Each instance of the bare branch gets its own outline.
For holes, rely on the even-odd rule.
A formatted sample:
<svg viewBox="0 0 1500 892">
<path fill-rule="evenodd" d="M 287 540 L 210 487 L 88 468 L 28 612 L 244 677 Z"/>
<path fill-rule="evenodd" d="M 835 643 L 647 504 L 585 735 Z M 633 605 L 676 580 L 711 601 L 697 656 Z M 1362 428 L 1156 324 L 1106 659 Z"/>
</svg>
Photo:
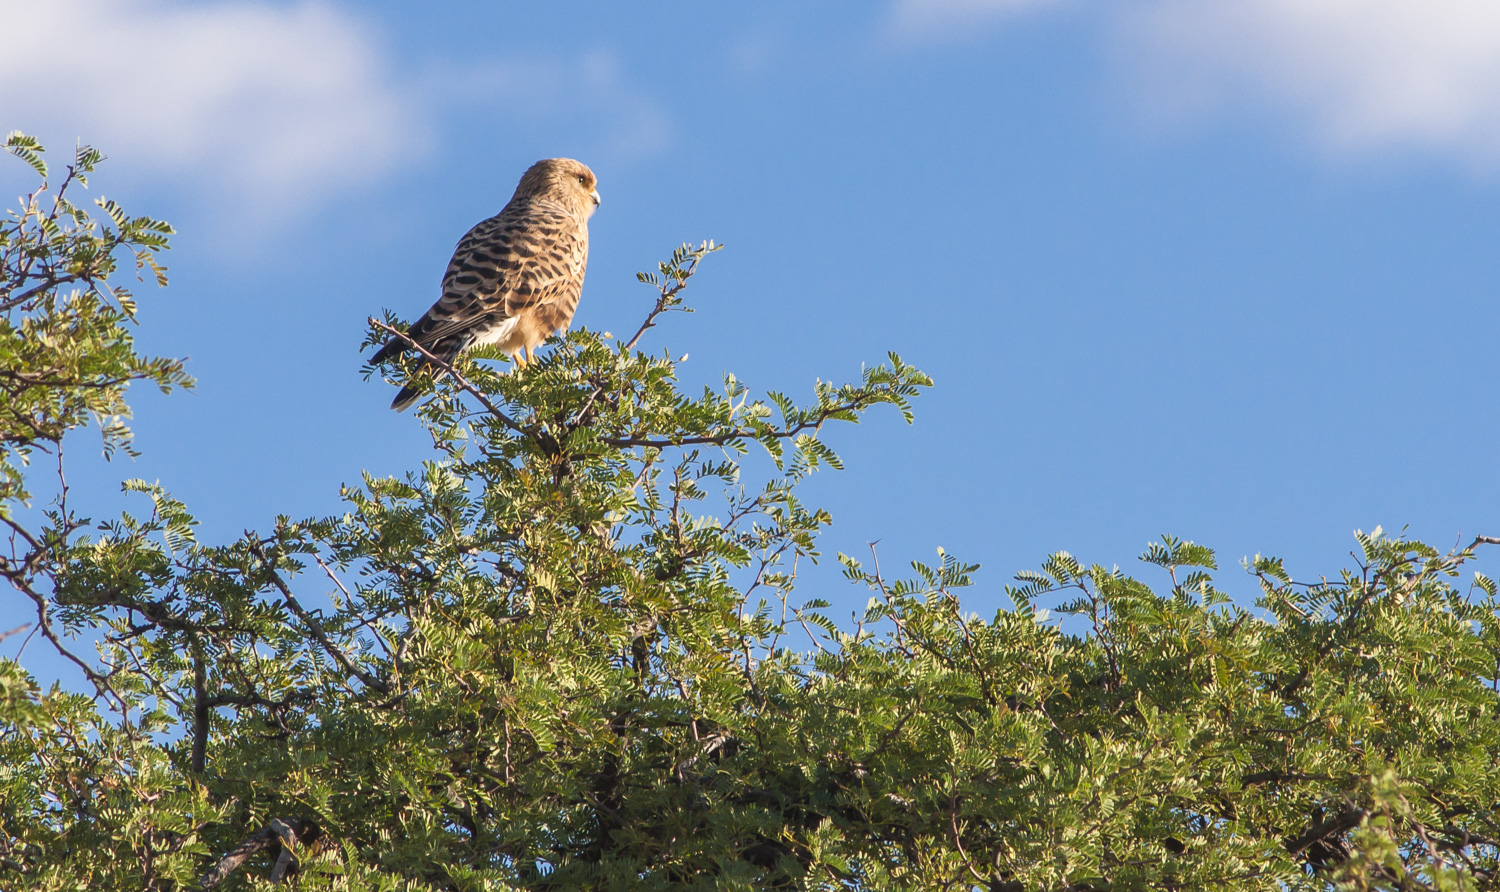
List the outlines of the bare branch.
<svg viewBox="0 0 1500 892">
<path fill-rule="evenodd" d="M 263 828 L 242 842 L 223 857 L 200 881 L 200 886 L 206 892 L 215 888 L 243 865 L 245 861 L 278 841 L 283 845 L 283 853 L 272 876 L 272 881 L 279 884 L 285 875 L 286 870 L 281 863 L 298 839 L 318 834 L 318 828 L 309 820 L 294 818 L 272 820 Z M 294 866 L 295 858 L 287 866 Z"/>
<path fill-rule="evenodd" d="M 206 688 L 206 664 L 200 647 L 195 640 L 192 653 L 193 665 L 193 731 L 190 769 L 195 776 L 201 776 L 206 766 L 206 749 L 209 730 L 210 711 Z"/>
<path fill-rule="evenodd" d="M 534 434 L 516 422 L 500 409 L 481 391 L 454 369 L 452 365 L 428 351 L 407 334 L 373 317 L 369 317 L 370 324 L 385 331 L 419 353 L 430 364 L 435 366 L 448 375 L 466 392 L 475 397 L 485 409 L 489 413 L 513 431 L 536 440 Z"/>
<path fill-rule="evenodd" d="M 673 304 L 678 293 L 683 290 L 694 273 L 701 257 L 695 257 L 680 269 L 680 275 L 673 278 L 672 284 L 663 286 L 660 291 L 660 295 L 655 305 L 633 337 L 624 346 L 625 351 L 633 350 L 648 329 L 655 327 L 657 318 L 668 310 Z"/>
<path fill-rule="evenodd" d="M 1356 808 L 1346 808 L 1330 818 L 1309 828 L 1297 837 L 1291 837 L 1284 840 L 1284 846 L 1289 853 L 1295 856 L 1301 854 L 1314 844 L 1329 837 L 1340 835 L 1356 827 L 1365 814 L 1363 810 Z"/>
<path fill-rule="evenodd" d="M 201 889 L 212 890 L 225 880 L 247 860 L 264 849 L 277 839 L 277 833 L 268 826 L 249 837 L 224 856 L 200 881 Z"/>
<path fill-rule="evenodd" d="M 285 822 L 279 819 L 275 819 L 270 822 L 270 826 L 282 840 L 282 850 L 273 869 L 270 879 L 272 883 L 278 885 L 282 883 L 290 870 L 296 866 L 297 860 L 293 853 L 298 841 L 296 832 Z"/>
<path fill-rule="evenodd" d="M 248 537 L 250 550 L 262 563 L 269 580 L 282 595 L 287 606 L 302 622 L 327 654 L 348 674 L 357 678 L 368 688 L 384 693 L 390 693 L 389 686 L 382 680 L 364 671 L 354 664 L 344 652 L 328 638 L 322 627 L 298 601 L 286 583 L 275 570 L 274 565 L 260 543 L 252 537 Z"/>
<path fill-rule="evenodd" d="M 690 445 L 723 445 L 734 440 L 769 436 L 779 440 L 793 438 L 810 429 L 815 431 L 832 416 L 861 408 L 862 403 L 847 403 L 836 406 L 823 407 L 813 418 L 801 422 L 790 428 L 778 431 L 759 431 L 741 428 L 716 434 L 674 438 L 631 437 L 627 438 L 601 438 L 601 442 L 618 447 L 638 447 L 661 448 Z"/>
</svg>

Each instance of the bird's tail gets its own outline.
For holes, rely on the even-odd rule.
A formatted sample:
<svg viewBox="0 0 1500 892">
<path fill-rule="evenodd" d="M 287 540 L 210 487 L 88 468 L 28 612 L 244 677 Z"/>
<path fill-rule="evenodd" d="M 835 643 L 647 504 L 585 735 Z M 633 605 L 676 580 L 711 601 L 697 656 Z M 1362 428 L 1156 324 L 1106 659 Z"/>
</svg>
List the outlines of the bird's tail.
<svg viewBox="0 0 1500 892">
<path fill-rule="evenodd" d="M 446 372 L 439 369 L 432 363 L 424 360 L 404 386 L 399 390 L 390 407 L 397 411 L 404 411 L 419 399 L 429 388 L 423 388 L 418 384 L 434 382 L 445 376 Z"/>
<path fill-rule="evenodd" d="M 417 401 L 421 395 L 421 391 L 409 384 L 401 389 L 396 396 L 391 404 L 391 408 L 399 412 L 404 411 Z"/>
<path fill-rule="evenodd" d="M 383 347 L 377 350 L 371 360 L 372 366 L 377 366 L 387 360 L 392 360 L 407 351 L 407 342 L 397 337 L 392 337 Z M 396 394 L 396 398 L 391 401 L 389 406 L 399 412 L 405 412 L 423 392 L 409 384 L 401 388 L 401 393 Z"/>
<path fill-rule="evenodd" d="M 399 338 L 392 338 L 375 353 L 369 361 L 372 366 L 397 358 L 408 349 L 406 342 Z M 403 411 L 416 402 L 422 392 L 411 384 L 407 384 L 400 390 L 391 404 L 391 408 L 397 411 Z"/>
<path fill-rule="evenodd" d="M 419 363 L 414 375 L 398 393 L 390 406 L 397 411 L 403 411 L 417 401 L 424 391 L 417 386 L 418 380 L 429 377 L 434 381 L 446 374 L 437 365 L 424 357 Z M 451 339 L 421 344 L 423 349 L 434 354 L 444 363 L 452 363 L 470 341 Z M 404 339 L 393 338 L 371 357 L 370 364 L 375 365 L 388 360 L 397 358 L 409 349 Z"/>
<path fill-rule="evenodd" d="M 377 365 L 383 362 L 394 358 L 405 352 L 406 348 L 405 342 L 398 338 L 392 338 L 373 355 L 369 361 L 370 365 Z"/>
</svg>

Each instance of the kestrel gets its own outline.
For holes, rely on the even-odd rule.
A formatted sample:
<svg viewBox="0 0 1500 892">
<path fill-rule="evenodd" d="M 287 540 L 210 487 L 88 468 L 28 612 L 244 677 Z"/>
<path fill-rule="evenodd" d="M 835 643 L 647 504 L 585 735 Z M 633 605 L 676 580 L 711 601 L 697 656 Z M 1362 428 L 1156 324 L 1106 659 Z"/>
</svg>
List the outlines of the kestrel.
<svg viewBox="0 0 1500 892">
<path fill-rule="evenodd" d="M 519 368 L 532 360 L 534 349 L 554 333 L 566 331 L 577 308 L 586 267 L 588 248 L 587 221 L 600 203 L 596 177 L 587 165 L 565 158 L 538 161 L 522 177 L 512 198 L 500 213 L 474 226 L 459 242 L 442 281 L 442 296 L 408 331 L 408 336 L 430 353 L 448 363 L 471 347 L 495 344 L 512 356 Z M 408 348 L 400 338 L 392 338 L 370 359 L 373 365 L 398 356 Z M 411 383 L 396 395 L 391 408 L 403 411 L 420 396 Z"/>
</svg>

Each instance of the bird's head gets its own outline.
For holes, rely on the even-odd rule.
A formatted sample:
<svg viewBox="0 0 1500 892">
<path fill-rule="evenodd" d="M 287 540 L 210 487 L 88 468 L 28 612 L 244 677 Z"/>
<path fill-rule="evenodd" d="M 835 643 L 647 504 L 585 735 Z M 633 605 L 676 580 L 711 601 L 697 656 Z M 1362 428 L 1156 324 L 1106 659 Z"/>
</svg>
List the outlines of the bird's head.
<svg viewBox="0 0 1500 892">
<path fill-rule="evenodd" d="M 564 204 L 586 218 L 592 214 L 601 201 L 597 188 L 597 178 L 590 168 L 578 161 L 566 158 L 538 160 L 522 177 L 516 191 L 516 198 L 527 197 L 544 197 Z"/>
</svg>

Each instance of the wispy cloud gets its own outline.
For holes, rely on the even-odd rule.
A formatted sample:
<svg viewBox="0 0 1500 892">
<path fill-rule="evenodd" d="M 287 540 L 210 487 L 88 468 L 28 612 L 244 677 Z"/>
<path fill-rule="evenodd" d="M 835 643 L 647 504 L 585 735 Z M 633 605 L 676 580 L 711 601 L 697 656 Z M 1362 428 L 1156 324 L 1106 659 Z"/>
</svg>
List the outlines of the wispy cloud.
<svg viewBox="0 0 1500 892">
<path fill-rule="evenodd" d="M 219 190 L 261 210 L 357 182 L 391 169 L 401 154 L 428 137 L 413 100 L 392 86 L 390 66 L 373 34 L 354 18 L 320 2 L 277 6 L 262 2 L 187 3 L 159 0 L 0 0 L 0 32 L 7 36 L 0 57 L 0 126 L 97 144 L 133 169 L 168 172 L 194 186 Z"/>
<path fill-rule="evenodd" d="M 1500 5 L 1488 0 L 1154 0 L 1131 7 L 1120 22 L 1118 50 L 1137 76 L 1138 94 L 1150 109 L 1167 115 L 1280 110 L 1327 147 L 1345 151 L 1411 147 L 1449 155 L 1490 168 L 1500 164 Z"/>
<path fill-rule="evenodd" d="M 1159 120 L 1193 121 L 1212 116 L 1270 115 L 1326 149 L 1345 153 L 1411 148 L 1488 169 L 1500 168 L 1500 4 L 1492 0 L 1122 0 L 1084 4 L 1058 0 L 892 0 L 886 14 L 888 32 L 907 42 L 924 42 L 970 33 L 987 23 L 1009 21 L 1024 12 L 1073 10 L 1102 36 L 1099 46 L 1119 63 L 1118 72 L 1140 110 Z"/>
<path fill-rule="evenodd" d="M 625 158 L 658 152 L 671 138 L 669 111 L 632 83 L 616 56 L 604 51 L 553 57 L 498 56 L 454 65 L 441 58 L 398 63 L 382 36 L 346 8 L 317 0 L 286 3 L 267 0 L 0 0 L 0 130 L 22 129 L 54 142 L 86 141 L 112 155 L 118 174 L 141 174 L 214 199 L 215 212 L 237 216 L 254 228 L 278 215 L 306 210 L 325 198 L 359 188 L 420 159 L 445 137 L 445 125 L 472 124 L 475 115 L 494 115 L 514 127 L 534 127 L 596 154 Z"/>
<path fill-rule="evenodd" d="M 970 28 L 1030 11 L 1064 4 L 1068 0 L 896 0 L 891 9 L 888 22 L 888 32 L 897 39 L 923 41 L 935 38 L 945 38 L 967 33 Z"/>
<path fill-rule="evenodd" d="M 424 79 L 423 93 L 440 105 L 458 110 L 464 115 L 486 114 L 505 118 L 522 126 L 542 128 L 557 141 L 578 143 L 593 159 L 607 155 L 617 159 L 631 159 L 666 149 L 674 135 L 669 111 L 630 79 L 616 53 L 600 50 L 562 57 L 522 56 L 452 65 L 439 63 Z"/>
</svg>

